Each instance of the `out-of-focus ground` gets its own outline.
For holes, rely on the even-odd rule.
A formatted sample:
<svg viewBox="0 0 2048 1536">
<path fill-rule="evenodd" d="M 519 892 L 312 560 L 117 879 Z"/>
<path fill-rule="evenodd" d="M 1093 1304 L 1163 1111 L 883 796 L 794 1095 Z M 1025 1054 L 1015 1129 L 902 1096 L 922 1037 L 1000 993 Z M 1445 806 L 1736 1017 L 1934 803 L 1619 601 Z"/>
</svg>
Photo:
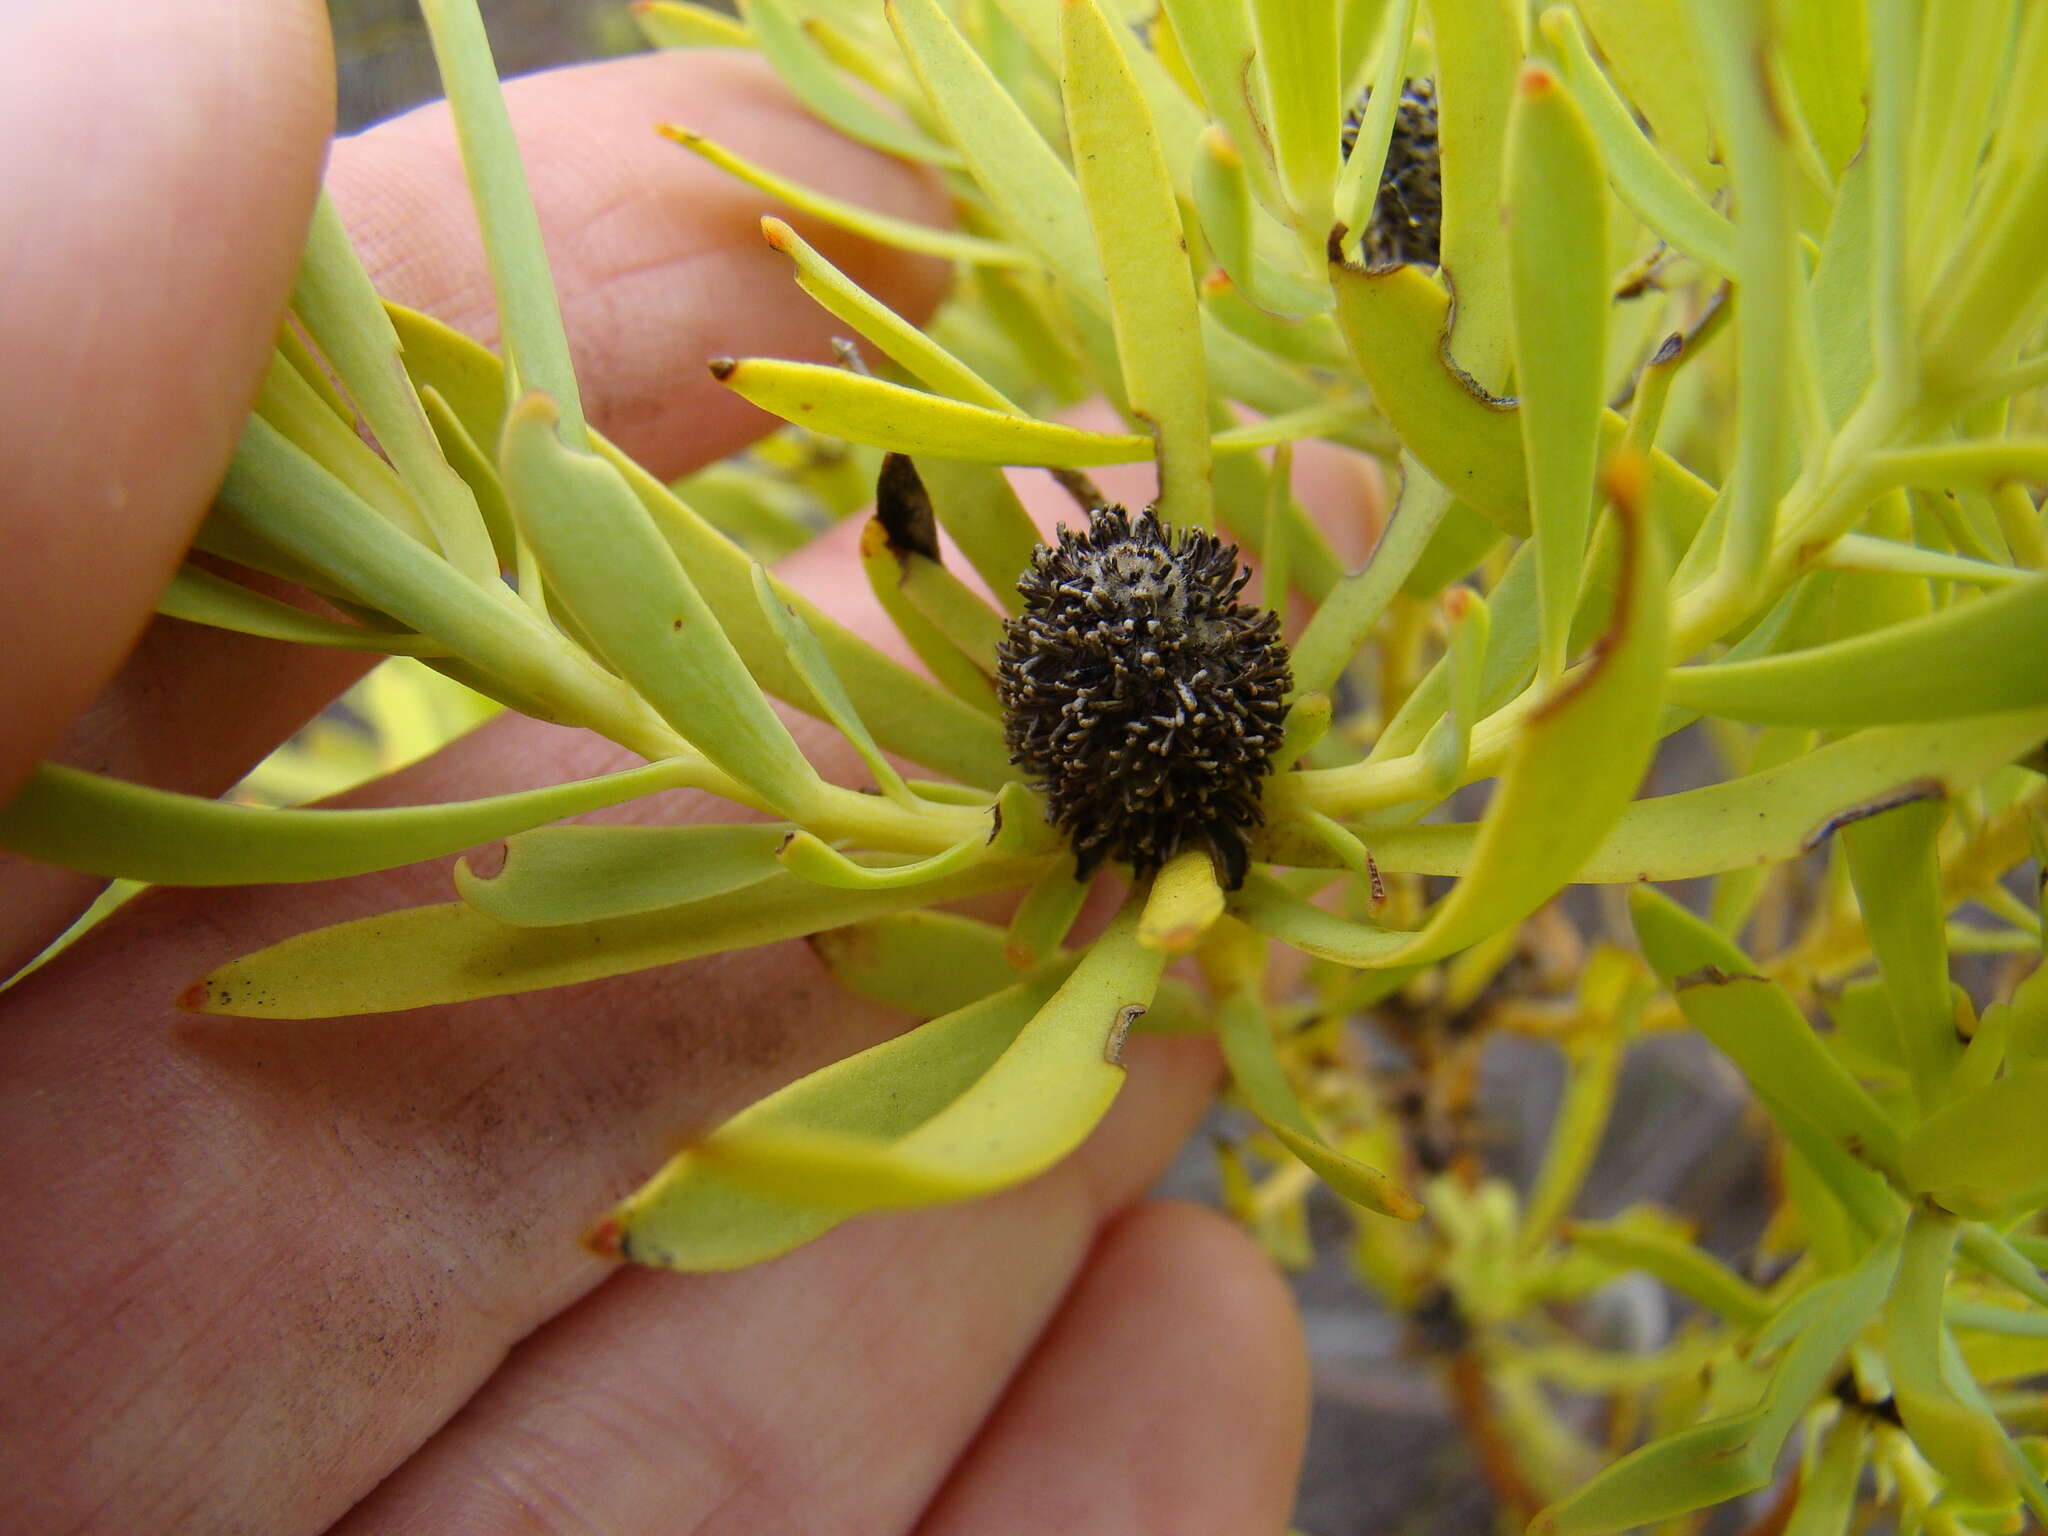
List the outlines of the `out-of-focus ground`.
<svg viewBox="0 0 2048 1536">
<path fill-rule="evenodd" d="M 417 0 L 329 0 L 340 80 L 339 131 L 348 134 L 441 94 Z M 501 74 L 509 76 L 559 64 L 637 50 L 643 45 L 625 0 L 479 0 Z"/>
<path fill-rule="evenodd" d="M 1483 1536 L 1494 1527 L 1492 1507 L 1432 1369 L 1409 1356 L 1403 1323 L 1381 1311 L 1351 1277 L 1345 1261 L 1346 1220 L 1332 1197 L 1319 1193 L 1312 1220 L 1318 1255 L 1314 1266 L 1294 1279 L 1314 1360 L 1316 1401 L 1296 1523 L 1311 1536 Z M 1697 1221 L 1710 1249 L 1738 1261 L 1759 1229 L 1765 1200 L 1762 1154 L 1735 1077 L 1696 1038 L 1672 1036 L 1636 1046 L 1624 1070 L 1613 1119 L 1576 1214 L 1597 1219 L 1652 1198 Z M 348 133 L 439 95 L 432 60 L 414 0 L 331 0 L 340 64 L 340 129 Z M 503 74 L 634 50 L 640 44 L 623 0 L 480 0 Z M 1481 1125 L 1489 1170 L 1527 1191 L 1541 1153 L 1561 1080 L 1554 1051 L 1505 1039 L 1489 1049 L 1482 1078 Z M 1208 1137 L 1196 1137 L 1162 1183 L 1162 1192 L 1215 1202 L 1216 1184 Z M 1655 1330 L 1670 1325 L 1650 1292 L 1627 1325 Z"/>
</svg>

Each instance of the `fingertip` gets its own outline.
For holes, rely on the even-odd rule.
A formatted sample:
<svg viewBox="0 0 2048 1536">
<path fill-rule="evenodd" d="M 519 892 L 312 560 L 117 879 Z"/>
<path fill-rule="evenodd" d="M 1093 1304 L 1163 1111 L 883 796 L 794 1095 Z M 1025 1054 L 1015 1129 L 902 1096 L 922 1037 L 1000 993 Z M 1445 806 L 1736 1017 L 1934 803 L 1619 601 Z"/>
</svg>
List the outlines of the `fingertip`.
<svg viewBox="0 0 2048 1536">
<path fill-rule="evenodd" d="M 1284 1530 L 1307 1436 L 1308 1370 L 1302 1331 L 1289 1294 L 1273 1265 L 1244 1234 L 1212 1211 L 1163 1201 L 1138 1207 L 1104 1229 L 1082 1275 L 1005 1399 L 926 1514 L 921 1536 L 1063 1529 L 1172 1531 L 1193 1536 Z"/>
</svg>

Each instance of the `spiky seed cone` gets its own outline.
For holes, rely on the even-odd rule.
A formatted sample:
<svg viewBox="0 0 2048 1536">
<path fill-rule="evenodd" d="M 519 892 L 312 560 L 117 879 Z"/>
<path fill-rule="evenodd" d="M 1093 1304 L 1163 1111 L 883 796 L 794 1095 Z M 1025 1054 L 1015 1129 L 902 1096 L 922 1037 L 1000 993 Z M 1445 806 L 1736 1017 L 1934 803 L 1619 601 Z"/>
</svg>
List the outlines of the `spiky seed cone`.
<svg viewBox="0 0 2048 1536">
<path fill-rule="evenodd" d="M 1062 526 L 1055 545 L 1040 546 L 1018 586 L 1026 608 L 1008 623 L 998 653 L 997 685 L 1010 754 L 1048 798 L 1050 819 L 1067 834 L 1084 878 L 1106 858 L 1124 859 L 1140 875 L 1155 871 L 1184 847 L 1207 841 L 1228 888 L 1240 886 L 1250 863 L 1247 833 L 1263 821 L 1261 786 L 1281 737 L 1291 677 L 1276 615 L 1237 601 L 1249 574 L 1237 564 L 1237 549 L 1198 529 L 1167 533 L 1153 516 L 1107 505 L 1094 510 L 1084 535 Z"/>
<path fill-rule="evenodd" d="M 1397 109 L 1374 211 L 1363 238 L 1365 265 L 1372 269 L 1404 264 L 1437 267 L 1440 262 L 1440 231 L 1442 211 L 1441 167 L 1438 137 L 1438 109 L 1432 81 L 1425 78 L 1406 81 Z M 1340 137 L 1346 158 L 1352 152 L 1371 93 L 1369 86 L 1343 121 Z"/>
</svg>

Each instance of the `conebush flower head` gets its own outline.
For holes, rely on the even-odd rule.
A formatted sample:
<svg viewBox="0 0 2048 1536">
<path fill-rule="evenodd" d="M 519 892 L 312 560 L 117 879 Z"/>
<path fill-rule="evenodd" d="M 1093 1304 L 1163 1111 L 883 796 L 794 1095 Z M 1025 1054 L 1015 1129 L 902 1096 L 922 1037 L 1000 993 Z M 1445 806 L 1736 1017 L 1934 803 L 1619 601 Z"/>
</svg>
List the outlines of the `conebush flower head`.
<svg viewBox="0 0 2048 1536">
<path fill-rule="evenodd" d="M 194 982 L 187 1007 L 286 1020 L 463 1002 L 808 935 L 848 987 L 926 1022 L 789 1085 L 690 1146 L 593 1228 L 602 1253 L 672 1269 L 729 1269 L 779 1254 L 865 1212 L 969 1199 L 1032 1177 L 1079 1144 L 1117 1096 L 1128 1029 L 1214 1032 L 1251 1129 L 1222 1152 L 1226 1199 L 1282 1256 L 1302 1256 L 1301 1200 L 1317 1177 L 1351 1205 L 1360 1276 L 1481 1363 L 1524 1416 L 1495 1491 L 1559 1536 L 1662 1522 L 1766 1486 L 1790 1444 L 1805 1447 L 1794 1526 L 1843 1530 L 1874 1462 L 1909 1520 L 1960 1532 L 2046 1519 L 2035 1400 L 2004 1389 L 2043 1367 L 2048 1008 L 2038 896 L 2007 881 L 2042 837 L 2048 708 L 2043 319 L 2048 316 L 2048 6 L 1578 0 L 1529 14 L 1519 0 L 741 0 L 736 21 L 675 0 L 635 7 L 657 44 L 755 47 L 818 118 L 941 179 L 958 214 L 949 230 L 888 217 L 761 166 L 684 121 L 659 131 L 787 209 L 954 266 L 954 298 L 928 328 L 906 322 L 773 216 L 763 236 L 852 337 L 837 366 L 744 356 L 711 362 L 724 386 L 797 427 L 756 456 L 667 487 L 587 426 L 483 32 L 471 0 L 424 0 L 499 290 L 503 357 L 375 296 L 331 207 L 320 206 L 273 366 L 198 547 L 340 601 L 352 619 L 323 620 L 188 567 L 164 611 L 233 630 L 414 657 L 517 710 L 601 733 L 647 759 L 632 771 L 455 805 L 379 811 L 260 811 L 45 766 L 0 818 L 6 846 L 95 873 L 178 885 L 327 879 L 507 841 L 499 874 L 459 864 L 449 901 L 293 937 Z M 1795 1261 L 1764 1287 L 1699 1250 L 1662 1212 L 1568 1224 L 1635 1034 L 1696 1029 L 1755 1092 L 1788 1177 L 1774 1239 Z M 1561 1048 L 1568 1084 L 1536 1183 L 1521 1197 L 1424 1136 L 1341 1033 L 1380 1012 L 1449 1108 L 1490 1033 L 1520 1031 Z M 868 647 L 756 562 L 804 536 L 794 505 L 851 510 L 832 459 L 877 488 L 860 561 L 921 670 Z M 1556 1349 L 1548 1306 L 1641 1270 L 1701 1309 L 1686 1348 L 1642 1357 Z M 1296 448 L 1314 442 L 1377 460 L 1392 511 L 1297 503 Z M 686 828 L 555 825 L 590 809 L 687 785 L 754 817 Z M 1544 1393 L 1592 1383 L 1653 1437 L 1607 1467 Z M 829 721 L 865 765 L 873 794 L 821 777 L 769 701 Z M 1043 543 L 1005 473 L 1052 473 L 1076 500 L 1066 529 Z M 1550 903 L 1571 884 L 1627 886 L 1627 923 L 1575 925 Z M 1646 792 L 1659 745 L 1692 726 L 1701 788 Z M 1128 884 L 1120 913 L 1090 942 L 1069 932 L 1093 879 Z M 1150 505 L 1107 505 L 1088 469 L 1154 465 Z M 938 909 L 995 890 L 1021 896 L 1007 927 Z M 1377 542 L 1354 570 L 1328 533 L 1349 519 Z M 1994 983 L 1963 994 L 1952 962 L 1990 954 Z M 1064 408 L 1094 395 L 1114 425 L 1074 426 Z M 1430 814 L 1488 782 L 1476 821 Z M 1658 889 L 1710 880 L 1703 916 Z"/>
</svg>

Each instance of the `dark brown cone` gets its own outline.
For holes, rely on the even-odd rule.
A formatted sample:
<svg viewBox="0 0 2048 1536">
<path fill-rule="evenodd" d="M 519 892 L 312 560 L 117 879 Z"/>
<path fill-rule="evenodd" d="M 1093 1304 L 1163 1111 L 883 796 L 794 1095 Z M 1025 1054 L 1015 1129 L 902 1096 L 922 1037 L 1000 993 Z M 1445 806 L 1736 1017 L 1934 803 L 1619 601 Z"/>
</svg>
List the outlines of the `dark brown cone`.
<svg viewBox="0 0 2048 1536">
<path fill-rule="evenodd" d="M 1026 610 L 1008 623 L 998 653 L 997 683 L 1011 755 L 1049 799 L 1050 819 L 1068 835 L 1084 878 L 1108 857 L 1126 861 L 1140 876 L 1154 871 L 1184 848 L 1206 841 L 1228 888 L 1240 886 L 1250 863 L 1247 833 L 1263 822 L 1262 783 L 1280 740 L 1291 676 L 1276 616 L 1237 601 L 1250 573 L 1239 568 L 1236 549 L 1197 529 L 1167 533 L 1152 515 L 1108 505 L 1095 510 L 1083 535 L 1062 526 L 1056 544 L 1039 548 L 1019 584 Z"/>
<path fill-rule="evenodd" d="M 1366 267 L 1373 269 L 1410 263 L 1433 268 L 1439 265 L 1442 198 L 1437 104 L 1432 81 L 1425 78 L 1406 81 L 1397 109 L 1373 214 L 1361 243 Z M 1341 141 L 1346 158 L 1351 154 L 1371 93 L 1368 87 L 1342 122 Z"/>
</svg>

